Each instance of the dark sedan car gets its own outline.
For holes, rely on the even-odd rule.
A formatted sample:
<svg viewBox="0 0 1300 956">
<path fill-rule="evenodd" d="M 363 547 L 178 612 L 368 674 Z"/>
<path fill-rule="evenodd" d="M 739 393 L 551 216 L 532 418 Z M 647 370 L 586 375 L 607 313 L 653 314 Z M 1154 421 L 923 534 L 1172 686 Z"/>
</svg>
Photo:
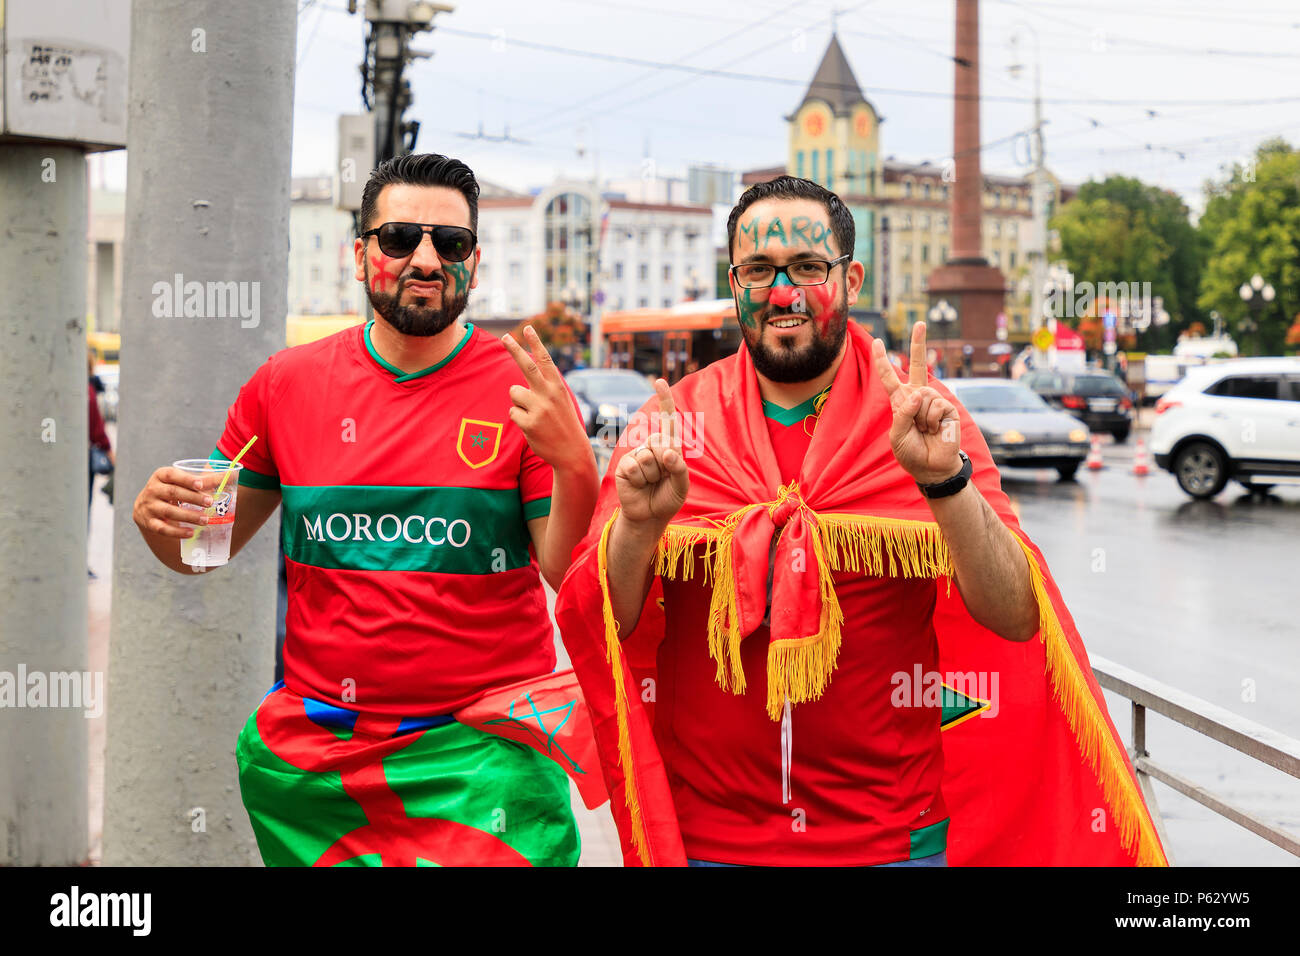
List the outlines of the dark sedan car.
<svg viewBox="0 0 1300 956">
<path fill-rule="evenodd" d="M 578 400 L 589 435 L 606 437 L 612 445 L 627 423 L 628 418 L 655 394 L 653 386 L 645 376 L 631 370 L 599 368 L 574 370 L 565 375 L 565 380 Z"/>
<path fill-rule="evenodd" d="M 946 379 L 943 383 L 969 412 L 983 434 L 996 464 L 1016 467 L 1055 468 L 1063 480 L 1072 478 L 1089 450 L 1091 433 L 1072 417 L 1052 408 L 1034 392 L 1017 382 L 998 379 Z"/>
<path fill-rule="evenodd" d="M 1128 439 L 1132 425 L 1132 402 L 1123 384 L 1112 374 L 1102 371 L 1067 372 L 1051 369 L 1031 371 L 1018 380 L 1033 390 L 1052 406 L 1064 410 L 1086 424 L 1093 431 L 1111 433 L 1116 442 L 1123 443 Z"/>
</svg>

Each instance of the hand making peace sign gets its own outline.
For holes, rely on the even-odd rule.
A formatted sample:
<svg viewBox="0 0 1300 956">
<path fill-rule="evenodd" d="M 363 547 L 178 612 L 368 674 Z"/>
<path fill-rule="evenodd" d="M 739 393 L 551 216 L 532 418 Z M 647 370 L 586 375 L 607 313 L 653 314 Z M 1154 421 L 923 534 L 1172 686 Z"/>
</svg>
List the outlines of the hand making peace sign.
<svg viewBox="0 0 1300 956">
<path fill-rule="evenodd" d="M 527 352 L 509 333 L 502 338 L 502 342 L 525 375 L 529 386 L 514 385 L 509 388 L 509 396 L 515 405 L 509 411 L 510 420 L 521 428 L 528 443 L 537 456 L 556 469 L 580 465 L 593 457 L 593 452 L 567 386 L 532 325 L 525 327 L 524 336 L 529 348 Z"/>
<path fill-rule="evenodd" d="M 872 342 L 873 363 L 891 403 L 893 419 L 889 438 L 896 459 L 915 481 L 925 485 L 941 482 L 957 474 L 962 465 L 958 452 L 960 445 L 960 419 L 956 407 L 927 384 L 926 353 L 926 327 L 924 321 L 917 321 L 912 329 L 908 380 L 905 384 L 887 357 L 884 343 L 878 338 Z"/>
<path fill-rule="evenodd" d="M 615 482 L 623 516 L 631 522 L 649 522 L 666 527 L 685 502 L 689 491 L 689 470 L 683 458 L 680 423 L 668 384 L 663 378 L 653 383 L 659 400 L 658 429 L 650 433 L 645 442 L 622 456 L 615 471 Z"/>
</svg>

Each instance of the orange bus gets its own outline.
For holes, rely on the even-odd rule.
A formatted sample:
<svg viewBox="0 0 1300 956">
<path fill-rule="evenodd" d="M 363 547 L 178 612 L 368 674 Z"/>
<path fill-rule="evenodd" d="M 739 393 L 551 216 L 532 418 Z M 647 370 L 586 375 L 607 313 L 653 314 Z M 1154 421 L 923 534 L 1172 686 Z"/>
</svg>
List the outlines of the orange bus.
<svg viewBox="0 0 1300 956">
<path fill-rule="evenodd" d="M 732 299 L 709 299 L 683 302 L 670 307 L 607 312 L 602 316 L 601 329 L 605 344 L 606 366 L 631 369 L 652 377 L 664 377 L 671 385 L 688 373 L 736 352 L 742 340 Z"/>
</svg>

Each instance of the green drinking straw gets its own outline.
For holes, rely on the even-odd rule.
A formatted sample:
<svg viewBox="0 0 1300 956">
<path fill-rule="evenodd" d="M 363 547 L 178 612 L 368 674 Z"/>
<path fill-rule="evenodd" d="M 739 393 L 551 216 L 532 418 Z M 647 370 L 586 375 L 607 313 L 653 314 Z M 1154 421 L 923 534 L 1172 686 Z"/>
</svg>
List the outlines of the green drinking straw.
<svg viewBox="0 0 1300 956">
<path fill-rule="evenodd" d="M 230 463 L 214 495 L 214 505 L 204 509 L 204 515 L 210 515 L 215 513 L 215 502 L 221 495 L 231 474 L 233 473 L 234 467 L 257 440 L 258 436 L 253 435 L 250 439 Z M 199 525 L 188 540 L 192 541 L 196 539 L 204 526 Z"/>
</svg>

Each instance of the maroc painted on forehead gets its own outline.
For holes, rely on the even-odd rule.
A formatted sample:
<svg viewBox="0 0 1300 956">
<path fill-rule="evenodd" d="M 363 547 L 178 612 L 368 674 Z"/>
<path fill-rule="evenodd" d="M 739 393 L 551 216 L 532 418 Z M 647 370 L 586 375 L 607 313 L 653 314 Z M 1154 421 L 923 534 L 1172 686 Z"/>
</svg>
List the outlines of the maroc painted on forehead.
<svg viewBox="0 0 1300 956">
<path fill-rule="evenodd" d="M 785 228 L 787 219 L 777 216 L 764 219 L 757 217 L 747 222 L 741 221 L 737 227 L 737 255 L 765 251 L 772 245 L 782 248 L 803 247 L 824 251 L 833 257 L 834 253 L 830 243 L 832 232 L 827 224 L 807 216 L 788 217 L 789 229 Z"/>
</svg>

